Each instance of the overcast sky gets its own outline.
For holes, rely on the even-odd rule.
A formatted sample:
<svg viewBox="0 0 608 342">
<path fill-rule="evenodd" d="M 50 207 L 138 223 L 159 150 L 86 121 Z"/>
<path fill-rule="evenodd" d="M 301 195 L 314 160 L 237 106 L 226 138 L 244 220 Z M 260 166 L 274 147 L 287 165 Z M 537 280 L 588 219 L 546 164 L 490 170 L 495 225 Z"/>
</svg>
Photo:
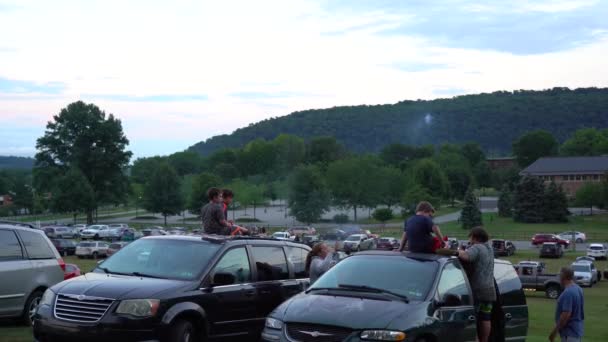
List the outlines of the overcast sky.
<svg viewBox="0 0 608 342">
<path fill-rule="evenodd" d="M 216 134 L 227 133 L 265 118 L 285 115 L 297 110 L 345 105 L 391 103 L 407 99 L 427 99 L 499 90 L 542 89 L 558 86 L 577 87 L 608 87 L 608 1 L 579 0 L 441 1 L 415 0 L 306 0 L 134 1 L 0 0 L 0 155 L 32 156 L 35 152 L 35 139 L 42 135 L 47 121 L 69 103 L 78 100 L 94 103 L 120 118 L 136 157 L 173 153 Z"/>
</svg>

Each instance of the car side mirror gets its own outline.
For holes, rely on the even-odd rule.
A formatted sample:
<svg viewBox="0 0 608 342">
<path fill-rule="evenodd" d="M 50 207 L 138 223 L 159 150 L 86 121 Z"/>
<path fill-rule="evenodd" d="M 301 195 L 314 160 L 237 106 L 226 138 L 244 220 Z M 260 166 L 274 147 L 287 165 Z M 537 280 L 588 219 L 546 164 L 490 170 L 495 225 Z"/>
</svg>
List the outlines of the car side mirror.
<svg viewBox="0 0 608 342">
<path fill-rule="evenodd" d="M 214 275 L 213 279 L 212 286 L 218 286 L 231 285 L 235 283 L 236 283 L 236 278 L 233 274 L 224 272 L 219 272 Z"/>
<path fill-rule="evenodd" d="M 447 294 L 443 296 L 443 297 L 440 301 L 436 301 L 435 305 L 437 308 L 444 307 L 451 307 L 462 306 L 463 302 L 461 296 L 453 294 Z"/>
</svg>

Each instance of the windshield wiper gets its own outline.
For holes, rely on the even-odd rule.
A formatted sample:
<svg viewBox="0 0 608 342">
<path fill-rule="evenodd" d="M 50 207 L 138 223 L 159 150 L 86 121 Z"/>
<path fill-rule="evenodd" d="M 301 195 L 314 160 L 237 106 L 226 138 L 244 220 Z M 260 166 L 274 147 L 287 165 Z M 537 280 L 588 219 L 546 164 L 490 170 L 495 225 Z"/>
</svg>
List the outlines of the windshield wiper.
<svg viewBox="0 0 608 342">
<path fill-rule="evenodd" d="M 310 288 L 305 291 L 305 293 L 308 293 L 314 291 L 319 291 L 324 290 L 326 291 L 331 290 L 335 290 L 339 288 L 331 287 L 324 287 L 322 288 Z"/>
<path fill-rule="evenodd" d="M 144 273 L 138 272 L 133 272 L 129 274 L 131 275 L 141 277 L 153 278 L 160 279 L 168 279 L 168 278 L 160 276 L 152 275 Z"/>
<path fill-rule="evenodd" d="M 373 287 L 364 285 L 344 284 L 338 284 L 338 287 L 344 289 L 359 291 L 366 292 L 371 292 L 389 294 L 393 296 L 397 297 L 403 300 L 404 302 L 409 303 L 409 299 L 407 296 L 400 294 L 394 292 L 389 290 Z"/>
<path fill-rule="evenodd" d="M 105 267 L 97 267 L 97 268 L 105 272 L 103 273 L 109 274 L 124 275 L 128 275 L 130 274 L 117 272 L 112 271 Z"/>
</svg>

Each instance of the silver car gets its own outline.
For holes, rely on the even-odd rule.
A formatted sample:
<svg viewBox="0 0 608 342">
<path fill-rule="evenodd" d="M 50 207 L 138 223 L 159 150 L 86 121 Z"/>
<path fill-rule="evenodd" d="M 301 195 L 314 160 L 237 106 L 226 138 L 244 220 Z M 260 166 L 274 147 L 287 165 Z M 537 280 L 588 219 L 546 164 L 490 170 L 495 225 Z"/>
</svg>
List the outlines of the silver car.
<svg viewBox="0 0 608 342">
<path fill-rule="evenodd" d="M 31 325 L 32 319 L 45 290 L 59 282 L 63 281 L 65 264 L 57 251 L 43 231 L 9 224 L 0 224 L 0 318 L 20 318 L 27 324 Z"/>
<path fill-rule="evenodd" d="M 596 268 L 593 262 L 585 261 L 578 261 L 571 264 L 571 266 L 574 272 L 575 282 L 582 286 L 586 286 L 591 287 L 598 282 L 598 273 Z"/>
</svg>

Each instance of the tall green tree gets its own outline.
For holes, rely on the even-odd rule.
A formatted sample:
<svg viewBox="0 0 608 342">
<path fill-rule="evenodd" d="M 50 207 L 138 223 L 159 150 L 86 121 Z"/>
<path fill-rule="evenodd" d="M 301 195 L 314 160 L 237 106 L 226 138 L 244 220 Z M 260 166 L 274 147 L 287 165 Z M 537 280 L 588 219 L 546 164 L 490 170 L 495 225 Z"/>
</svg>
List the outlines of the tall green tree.
<svg viewBox="0 0 608 342">
<path fill-rule="evenodd" d="M 477 186 L 483 188 L 492 186 L 493 180 L 492 178 L 493 174 L 487 162 L 484 160 L 475 165 L 473 171 L 474 175 Z"/>
<path fill-rule="evenodd" d="M 186 150 L 188 151 L 177 152 L 167 157 L 168 162 L 176 171 L 179 176 L 183 176 L 189 174 L 196 174 L 201 171 L 202 163 L 202 157 L 196 152 Z"/>
<path fill-rule="evenodd" d="M 404 216 L 415 212 L 415 209 L 418 203 L 422 201 L 427 201 L 433 204 L 434 208 L 438 208 L 440 201 L 440 199 L 432 196 L 427 189 L 420 185 L 410 180 L 406 186 L 405 191 L 402 197 L 401 204 L 403 211 Z"/>
<path fill-rule="evenodd" d="M 485 154 L 481 148 L 481 146 L 477 143 L 470 142 L 465 144 L 461 146 L 461 150 L 462 154 L 468 161 L 470 166 L 473 167 L 481 162 L 486 160 Z"/>
<path fill-rule="evenodd" d="M 158 165 L 166 161 L 166 157 L 156 156 L 150 157 L 137 158 L 133 163 L 130 169 L 131 177 L 131 181 L 136 183 L 143 184 L 147 183 L 150 179 L 153 171 L 158 167 Z"/>
<path fill-rule="evenodd" d="M 111 114 L 107 116 L 103 111 L 93 104 L 86 104 L 81 101 L 70 104 L 53 117 L 52 121 L 47 124 L 45 134 L 37 140 L 37 149 L 35 171 L 37 190 L 46 191 L 53 189 L 55 177 L 65 174 L 72 166 L 81 170 L 93 189 L 96 206 L 102 203 L 121 203 L 128 194 L 128 182 L 125 171 L 128 165 L 131 154 L 126 148 L 129 142 L 123 132 L 121 122 Z M 87 211 L 87 221 L 92 222 L 93 209 Z"/>
<path fill-rule="evenodd" d="M 543 181 L 534 177 L 523 177 L 520 182 L 516 187 L 513 199 L 513 217 L 516 222 L 535 223 L 539 223 L 543 221 L 543 202 L 545 189 Z"/>
<path fill-rule="evenodd" d="M 479 226 L 483 225 L 482 219 L 482 215 L 479 206 L 479 202 L 472 188 L 470 188 L 465 195 L 464 206 L 461 212 L 461 217 L 460 217 L 463 229 L 470 229 Z"/>
<path fill-rule="evenodd" d="M 576 192 L 575 199 L 575 205 L 590 208 L 591 214 L 593 214 L 593 206 L 599 206 L 603 203 L 604 197 L 603 199 L 604 194 L 601 187 L 596 183 L 586 183 Z"/>
<path fill-rule="evenodd" d="M 145 186 L 144 191 L 144 198 L 143 205 L 145 209 L 153 213 L 161 213 L 164 218 L 164 224 L 167 225 L 167 216 L 179 214 L 183 208 L 184 203 L 180 186 L 180 180 L 175 170 L 166 162 L 157 166 L 148 182 Z"/>
<path fill-rule="evenodd" d="M 543 211 L 543 221 L 552 223 L 563 222 L 567 222 L 569 213 L 568 208 L 568 201 L 566 195 L 561 188 L 555 182 L 551 182 L 545 189 L 542 213 Z"/>
<path fill-rule="evenodd" d="M 466 192 L 473 183 L 473 177 L 469 163 L 469 161 L 459 152 L 459 148 L 456 146 L 456 150 L 446 149 L 447 145 L 444 145 L 435 159 L 436 159 L 447 178 L 449 184 L 447 197 L 454 203 L 454 199 L 463 199 Z"/>
<path fill-rule="evenodd" d="M 380 208 L 378 209 L 377 209 L 373 212 L 372 217 L 376 220 L 381 222 L 384 227 L 385 223 L 393 218 L 393 213 L 392 209 L 388 208 Z"/>
<path fill-rule="evenodd" d="M 291 170 L 304 161 L 306 152 L 306 146 L 303 139 L 292 135 L 285 134 L 281 134 L 272 141 L 276 155 L 276 159 L 275 163 L 277 171 L 280 175 L 287 175 Z"/>
<path fill-rule="evenodd" d="M 382 167 L 377 170 L 377 180 L 378 186 L 376 190 L 378 194 L 378 204 L 386 205 L 390 208 L 395 205 L 399 204 L 405 190 L 405 183 L 406 183 L 404 174 L 398 169 L 393 167 Z"/>
<path fill-rule="evenodd" d="M 75 222 L 78 213 L 85 213 L 95 209 L 95 199 L 94 190 L 82 172 L 82 171 L 75 167 L 71 167 L 65 175 L 59 178 L 56 183 L 56 187 L 51 198 L 51 208 L 54 212 L 63 213 L 69 213 L 73 215 Z"/>
<path fill-rule="evenodd" d="M 608 129 L 600 130 L 593 128 L 586 128 L 575 131 L 571 138 L 565 141 L 561 147 L 560 151 L 562 155 L 569 156 L 596 156 L 606 154 L 608 154 Z"/>
<path fill-rule="evenodd" d="M 306 160 L 310 163 L 318 163 L 324 168 L 330 163 L 343 158 L 347 155 L 346 150 L 334 137 L 328 136 L 318 137 L 312 139 L 306 146 Z"/>
<path fill-rule="evenodd" d="M 446 197 L 449 193 L 449 183 L 445 174 L 437 163 L 432 160 L 427 158 L 419 161 L 415 164 L 412 170 L 415 181 L 423 187 L 426 188 L 433 197 L 442 198 Z"/>
<path fill-rule="evenodd" d="M 310 166 L 301 166 L 295 169 L 290 176 L 288 182 L 288 204 L 291 214 L 299 221 L 308 224 L 318 222 L 322 215 L 329 210 L 330 200 L 330 195 L 325 184 L 324 180 L 318 167 L 309 165 Z"/>
<path fill-rule="evenodd" d="M 252 206 L 253 208 L 253 214 L 254 220 L 256 217 L 256 208 L 260 205 L 264 203 L 265 199 L 264 193 L 265 191 L 265 187 L 259 184 L 246 181 L 241 179 L 237 179 L 228 185 L 227 187 L 231 189 L 234 193 L 236 202 L 243 206 L 246 212 L 247 207 Z"/>
<path fill-rule="evenodd" d="M 513 203 L 512 194 L 509 188 L 506 184 L 502 190 L 499 196 L 497 205 L 498 209 L 498 215 L 502 217 L 512 217 L 513 213 Z"/>
<path fill-rule="evenodd" d="M 187 207 L 189 211 L 193 214 L 200 215 L 202 206 L 209 202 L 207 195 L 208 189 L 212 187 L 219 187 L 222 181 L 219 177 L 214 174 L 207 172 L 203 172 L 195 177 L 193 181 L 192 189 L 188 201 Z"/>
<path fill-rule="evenodd" d="M 13 198 L 13 202 L 14 206 L 18 209 L 26 209 L 30 214 L 34 212 L 34 194 L 35 190 L 32 185 L 31 178 L 22 174 L 19 174 L 14 178 L 13 183 L 13 187 L 12 192 L 14 193 Z"/>
<path fill-rule="evenodd" d="M 275 152 L 276 154 L 275 145 L 271 142 L 269 142 L 262 139 L 257 139 L 250 142 L 237 154 L 238 158 L 238 166 L 241 172 L 247 175 L 253 175 L 262 174 L 270 170 L 275 166 L 276 159 Z"/>
<path fill-rule="evenodd" d="M 524 168 L 528 166 L 538 159 L 542 157 L 554 156 L 558 154 L 559 143 L 555 137 L 549 132 L 542 130 L 529 132 L 519 137 L 513 144 L 513 152 L 517 159 L 519 165 Z"/>
</svg>

